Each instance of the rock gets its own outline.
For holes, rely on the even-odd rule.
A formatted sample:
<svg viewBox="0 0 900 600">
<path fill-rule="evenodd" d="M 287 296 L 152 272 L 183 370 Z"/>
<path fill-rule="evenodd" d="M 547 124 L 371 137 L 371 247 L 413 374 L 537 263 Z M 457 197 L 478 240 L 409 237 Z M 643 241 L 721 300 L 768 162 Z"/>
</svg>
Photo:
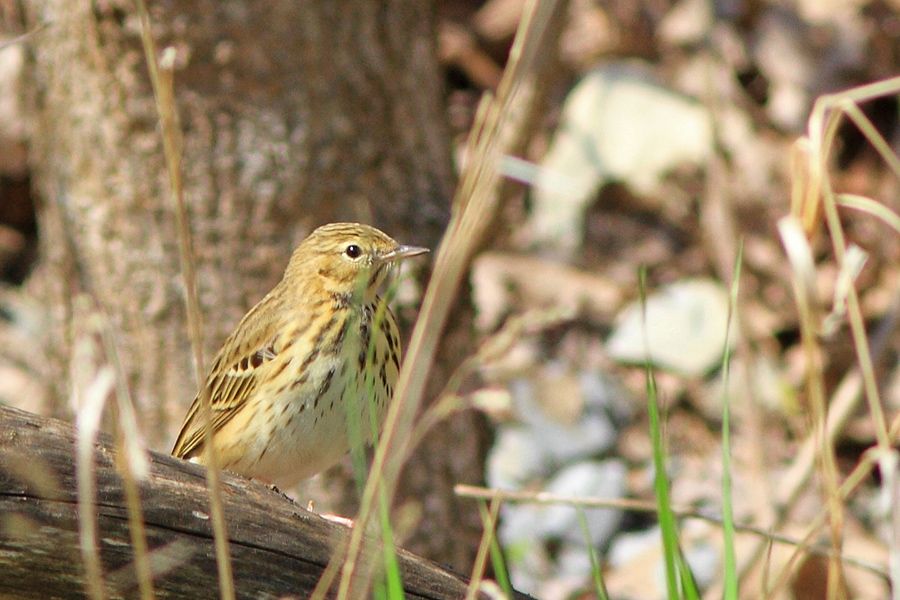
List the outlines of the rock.
<svg viewBox="0 0 900 600">
<path fill-rule="evenodd" d="M 650 599 L 666 599 L 666 589 L 663 559 L 663 548 L 660 527 L 657 525 L 643 531 L 626 533 L 618 536 L 613 540 L 607 556 L 610 572 L 607 583 L 611 595 L 615 597 Z M 721 571 L 721 550 L 709 541 L 708 535 L 711 529 L 708 525 L 694 521 L 686 521 L 680 531 L 680 542 L 688 564 L 700 589 L 706 588 L 716 580 Z"/>
<path fill-rule="evenodd" d="M 785 412 L 788 406 L 796 400 L 794 391 L 787 377 L 770 357 L 762 354 L 754 358 L 750 370 L 743 362 L 732 359 L 727 386 L 722 373 L 717 374 L 716 378 L 704 386 L 705 393 L 698 395 L 698 401 L 694 404 L 711 423 L 721 423 L 723 394 L 728 393 L 732 406 L 745 401 L 747 390 L 752 390 L 753 398 L 760 406 L 777 413 Z"/>
<path fill-rule="evenodd" d="M 552 563 L 548 553 L 543 545 L 533 543 L 527 540 L 522 540 L 521 542 L 511 545 L 504 544 L 507 557 L 507 566 L 512 584 L 519 591 L 540 597 L 541 585 L 552 576 Z"/>
<path fill-rule="evenodd" d="M 625 533 L 614 538 L 607 554 L 607 562 L 609 566 L 609 574 L 605 581 L 612 597 L 647 600 L 662 600 L 666 598 L 665 577 L 661 560 L 662 547 L 661 534 L 658 525 L 646 530 Z"/>
<path fill-rule="evenodd" d="M 719 284 L 709 280 L 696 279 L 676 282 L 649 296 L 646 300 L 646 311 L 638 300 L 624 309 L 617 319 L 617 324 L 606 344 L 607 349 L 612 357 L 622 362 L 641 363 L 649 359 L 655 366 L 672 370 L 687 376 L 701 376 L 720 364 L 725 342 L 729 300 L 726 290 Z M 731 343 L 733 347 L 736 327 L 732 327 Z"/>
<path fill-rule="evenodd" d="M 557 399 L 545 397 L 539 400 L 534 386 L 529 380 L 519 379 L 511 384 L 514 405 L 519 418 L 532 429 L 541 447 L 547 454 L 551 463 L 564 464 L 573 460 L 597 455 L 612 448 L 616 441 L 617 430 L 606 411 L 596 408 L 586 409 L 583 398 L 576 399 L 581 405 L 580 414 L 563 424 L 552 417 L 543 406 L 550 402 L 573 402 L 573 398 Z M 569 394 L 582 394 L 581 386 L 576 385 L 576 389 L 568 388 Z"/>
<path fill-rule="evenodd" d="M 499 428 L 496 438 L 487 458 L 486 471 L 486 480 L 488 485 L 493 488 L 511 490 L 517 490 L 536 478 L 547 475 L 547 460 L 545 451 L 541 447 L 541 442 L 534 434 L 532 429 L 517 425 L 504 425 Z"/>
<path fill-rule="evenodd" d="M 700 104 L 662 86 L 646 66 L 633 62 L 608 65 L 590 72 L 571 91 L 564 105 L 561 123 L 537 174 L 533 196 L 532 226 L 535 239 L 568 256 L 581 245 L 584 213 L 599 188 L 610 180 L 619 180 L 640 195 L 651 192 L 666 173 L 683 164 L 702 165 L 711 154 L 713 146 L 712 126 L 707 110 Z"/>
<path fill-rule="evenodd" d="M 616 425 L 623 426 L 629 422 L 634 412 L 634 404 L 625 390 L 608 376 L 599 372 L 587 371 L 581 373 L 578 377 L 585 403 L 588 409 L 602 410 L 611 417 Z"/>
<path fill-rule="evenodd" d="M 716 579 L 720 573 L 722 563 L 720 550 L 710 543 L 705 541 L 698 541 L 689 545 L 685 550 L 685 558 L 693 574 L 698 587 L 702 589 L 709 587 Z"/>
<path fill-rule="evenodd" d="M 526 540 L 536 543 L 551 540 L 563 540 L 574 543 L 584 543 L 584 536 L 575 506 L 563 505 L 504 505 L 499 537 L 505 546 Z M 626 468 L 621 461 L 613 459 L 606 461 L 584 461 L 565 468 L 548 483 L 545 489 L 552 494 L 583 497 L 620 498 L 626 494 Z M 584 509 L 592 544 L 596 547 L 604 546 L 618 527 L 623 512 L 618 509 Z"/>
</svg>

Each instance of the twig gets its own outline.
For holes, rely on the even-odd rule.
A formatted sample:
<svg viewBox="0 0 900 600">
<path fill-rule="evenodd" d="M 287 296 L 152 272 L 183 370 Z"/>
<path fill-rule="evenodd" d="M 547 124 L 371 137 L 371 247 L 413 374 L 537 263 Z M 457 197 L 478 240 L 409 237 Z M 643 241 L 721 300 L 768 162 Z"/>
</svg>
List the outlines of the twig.
<svg viewBox="0 0 900 600">
<path fill-rule="evenodd" d="M 645 513 L 658 513 L 658 508 L 655 502 L 622 498 L 604 498 L 560 495 L 547 492 L 515 491 L 494 489 L 462 484 L 457 484 L 454 489 L 455 493 L 461 497 L 479 499 L 499 499 L 506 502 L 548 505 L 568 505 L 589 508 L 606 508 Z M 766 541 L 795 546 L 800 549 L 819 556 L 840 558 L 843 562 L 866 570 L 887 579 L 888 575 L 884 568 L 865 560 L 835 552 L 833 548 L 814 544 L 752 525 L 734 523 L 735 531 L 756 535 Z M 672 506 L 672 511 L 680 518 L 697 519 L 723 526 L 723 518 L 689 508 Z"/>
</svg>

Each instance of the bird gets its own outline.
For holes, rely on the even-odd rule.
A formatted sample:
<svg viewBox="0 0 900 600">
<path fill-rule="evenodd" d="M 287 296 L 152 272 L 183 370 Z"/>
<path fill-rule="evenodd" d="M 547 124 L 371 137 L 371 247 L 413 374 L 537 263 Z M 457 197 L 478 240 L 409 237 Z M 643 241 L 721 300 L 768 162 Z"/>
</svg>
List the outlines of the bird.
<svg viewBox="0 0 900 600">
<path fill-rule="evenodd" d="M 280 282 L 244 316 L 216 354 L 204 382 L 190 406 L 172 450 L 172 456 L 206 464 L 204 414 L 201 408 L 201 396 L 207 391 L 211 410 L 212 446 L 221 468 L 286 489 L 338 463 L 357 438 L 368 445 L 376 437 L 394 392 L 401 361 L 401 342 L 396 319 L 379 292 L 393 266 L 402 260 L 428 252 L 427 248 L 400 244 L 379 229 L 359 223 L 332 223 L 317 228 L 295 248 Z"/>
</svg>

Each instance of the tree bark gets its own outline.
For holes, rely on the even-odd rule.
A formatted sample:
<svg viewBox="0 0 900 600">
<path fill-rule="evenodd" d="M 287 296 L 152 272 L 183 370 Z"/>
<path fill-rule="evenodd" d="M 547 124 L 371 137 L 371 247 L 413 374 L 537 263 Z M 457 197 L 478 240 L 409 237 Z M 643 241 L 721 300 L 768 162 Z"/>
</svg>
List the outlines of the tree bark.
<svg viewBox="0 0 900 600">
<path fill-rule="evenodd" d="M 86 592 L 81 560 L 74 455 L 76 436 L 73 427 L 61 421 L 7 408 L 0 408 L 0 551 L 0 596 L 22 598 L 81 598 Z M 277 492 L 256 482 L 225 474 L 222 495 L 238 597 L 309 597 L 335 548 L 344 542 L 350 530 L 305 510 Z M 151 560 L 154 591 L 157 598 L 197 598 L 217 596 L 216 567 L 203 467 L 166 456 L 151 454 L 151 476 L 140 484 L 140 497 Z M 137 597 L 137 586 L 127 508 L 113 442 L 103 434 L 94 447 L 98 536 L 105 590 L 109 598 Z M 465 594 L 466 580 L 402 549 L 398 554 L 406 595 L 412 598 L 460 598 Z"/>
<path fill-rule="evenodd" d="M 441 79 L 434 52 L 434 18 L 431 4 L 414 0 L 305 2 L 197 1 L 149 1 L 153 34 L 159 48 L 176 48 L 175 92 L 184 135 L 182 168 L 197 265 L 199 297 L 205 318 L 204 347 L 208 358 L 243 315 L 280 277 L 291 250 L 315 225 L 342 219 L 372 223 L 403 242 L 436 247 L 448 215 L 453 176 L 442 107 Z M 70 417 L 67 399 L 82 316 L 75 299 L 86 293 L 111 321 L 122 370 L 139 410 L 144 434 L 152 447 L 166 450 L 196 389 L 185 322 L 175 228 L 154 102 L 140 39 L 139 24 L 132 0 L 25 0 L 28 30 L 48 24 L 30 44 L 29 105 L 35 108 L 31 155 L 39 197 L 42 261 L 28 285 L 49 310 L 45 348 L 47 377 L 56 387 L 55 401 L 44 412 Z M 481 529 L 474 505 L 452 497 L 453 482 L 478 483 L 482 477 L 484 426 L 475 415 L 460 415 L 426 442 L 408 468 L 409 491 L 403 496 L 423 499 L 424 522 L 438 524 L 409 541 L 433 558 L 467 569 Z M 452 369 L 470 347 L 468 318 L 461 318 L 448 335 Z M 440 389 L 445 378 L 439 373 L 432 389 Z"/>
</svg>

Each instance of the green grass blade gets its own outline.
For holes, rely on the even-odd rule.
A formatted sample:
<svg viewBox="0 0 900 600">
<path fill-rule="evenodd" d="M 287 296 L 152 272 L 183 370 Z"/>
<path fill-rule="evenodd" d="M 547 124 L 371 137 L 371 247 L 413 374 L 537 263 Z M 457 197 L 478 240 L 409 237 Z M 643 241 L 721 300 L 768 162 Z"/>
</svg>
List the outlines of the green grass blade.
<svg viewBox="0 0 900 600">
<path fill-rule="evenodd" d="M 491 541 L 490 549 L 491 559 L 495 577 L 505 595 L 509 598 L 513 598 L 513 589 L 511 585 L 502 550 L 495 535 Z"/>
<path fill-rule="evenodd" d="M 379 488 L 379 519 L 383 546 L 384 576 L 387 598 L 391 600 L 399 600 L 405 598 L 397 555 L 397 550 L 394 540 L 393 531 L 390 520 L 390 507 L 388 499 L 383 488 Z M 383 300 L 377 308 L 371 328 L 374 333 L 379 330 L 388 310 L 389 303 L 393 300 L 398 285 L 395 280 L 387 289 Z M 363 425 L 370 427 L 373 443 L 377 444 L 379 435 L 379 424 L 376 417 L 376 408 L 373 401 L 374 397 L 374 388 L 369 393 L 369 407 L 370 423 Z M 367 351 L 366 363 L 374 362 L 374 356 L 377 336 L 373 333 Z M 374 379 L 371 385 L 374 387 Z"/>
<path fill-rule="evenodd" d="M 655 377 L 651 359 L 650 346 L 646 336 L 646 271 L 643 267 L 639 274 L 639 291 L 643 314 L 646 353 L 647 358 L 645 363 L 647 388 L 648 413 L 654 465 L 654 488 L 657 504 L 657 512 L 663 545 L 664 560 L 667 594 L 668 598 L 678 598 L 699 599 L 699 593 L 692 573 L 679 547 L 677 522 L 671 505 L 669 485 L 666 469 L 666 453 L 663 438 Z"/>
<path fill-rule="evenodd" d="M 655 379 L 652 366 L 647 362 L 647 379 L 648 413 L 650 424 L 650 435 L 653 448 L 654 473 L 654 488 L 657 504 L 657 511 L 663 545 L 666 587 L 669 598 L 679 598 L 677 568 L 678 546 L 677 531 L 674 515 L 671 509 L 667 476 L 665 468 L 665 458 L 661 432 Z"/>
<path fill-rule="evenodd" d="M 351 441 L 350 455 L 357 489 L 361 497 L 368 475 L 368 462 L 365 451 L 366 443 L 364 428 L 370 428 L 369 432 L 374 443 L 378 441 L 379 427 L 376 412 L 374 379 L 368 381 L 364 374 L 359 374 L 363 381 L 353 383 L 365 387 L 364 399 L 357 399 L 352 393 L 347 396 L 347 413 L 348 435 Z M 378 516 L 382 545 L 383 577 L 376 577 L 372 587 L 372 597 L 382 600 L 399 600 L 405 598 L 390 517 L 390 507 L 383 489 L 378 489 Z M 372 317 L 371 331 L 378 331 L 386 314 L 388 304 L 393 298 L 396 286 L 392 285 L 388 289 L 383 300 Z M 373 332 L 365 349 L 367 365 L 373 363 L 377 337 Z M 361 417 L 362 402 L 368 404 L 369 422 L 363 423 Z M 359 323 L 352 323 L 351 327 L 359 327 Z M 351 355 L 356 355 L 358 350 L 354 349 Z"/>
<path fill-rule="evenodd" d="M 649 425 L 652 445 L 654 468 L 654 488 L 657 504 L 658 521 L 660 525 L 664 556 L 665 578 L 668 598 L 679 598 L 679 592 L 677 572 L 678 548 L 677 529 L 671 507 L 666 470 L 665 452 L 661 431 L 657 389 L 650 354 L 650 347 L 646 337 L 646 269 L 642 267 L 639 273 L 639 292 L 643 315 L 646 355 L 645 363 Z"/>
<path fill-rule="evenodd" d="M 730 339 L 736 312 L 743 251 L 743 242 L 740 243 L 733 270 L 734 276 L 730 291 L 728 320 L 726 324 L 726 336 L 722 361 L 723 384 L 722 413 L 722 508 L 724 553 L 723 600 L 738 600 L 738 578 L 735 553 L 735 533 L 733 516 L 731 463 L 730 418 L 729 370 L 731 357 L 730 346 Z"/>
<path fill-rule="evenodd" d="M 677 560 L 678 570 L 682 593 L 682 597 L 688 600 L 700 600 L 700 596 L 694 576 L 681 549 L 679 547 Z"/>
<path fill-rule="evenodd" d="M 383 546 L 383 555 L 387 598 L 394 600 L 405 598 L 397 555 L 386 496 L 382 488 L 379 495 L 379 513 Z"/>
<path fill-rule="evenodd" d="M 595 590 L 598 600 L 609 600 L 609 596 L 604 584 L 602 573 L 596 551 L 593 545 L 584 509 L 581 505 L 576 507 L 580 524 L 583 531 L 591 563 L 591 572 Z"/>
</svg>

